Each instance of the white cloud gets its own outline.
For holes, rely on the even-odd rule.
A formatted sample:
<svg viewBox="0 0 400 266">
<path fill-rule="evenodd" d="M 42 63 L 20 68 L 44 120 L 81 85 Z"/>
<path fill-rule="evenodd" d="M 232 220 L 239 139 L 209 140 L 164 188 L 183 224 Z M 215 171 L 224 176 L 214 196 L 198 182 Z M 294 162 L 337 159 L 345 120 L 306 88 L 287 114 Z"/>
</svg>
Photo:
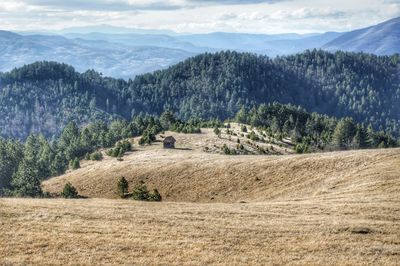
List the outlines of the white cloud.
<svg viewBox="0 0 400 266">
<path fill-rule="evenodd" d="M 100 24 L 110 24 L 116 26 L 152 28 L 157 29 L 169 29 L 181 32 L 235 31 L 261 33 L 296 32 L 300 33 L 330 31 L 343 31 L 375 24 L 400 15 L 400 3 L 396 0 L 338 0 L 331 2 L 316 0 L 302 0 L 272 1 L 252 0 L 248 1 L 240 0 L 140 0 L 10 0 L 0 0 L 0 28 L 12 30 L 59 29 L 67 27 Z"/>
</svg>

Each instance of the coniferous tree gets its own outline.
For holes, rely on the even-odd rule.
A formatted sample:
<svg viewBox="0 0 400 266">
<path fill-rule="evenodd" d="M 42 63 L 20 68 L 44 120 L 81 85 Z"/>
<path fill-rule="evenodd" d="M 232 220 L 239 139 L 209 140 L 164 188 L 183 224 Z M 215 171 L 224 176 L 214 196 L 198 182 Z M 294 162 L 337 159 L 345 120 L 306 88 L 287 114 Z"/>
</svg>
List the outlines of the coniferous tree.
<svg viewBox="0 0 400 266">
<path fill-rule="evenodd" d="M 149 192 L 147 188 L 147 187 L 143 181 L 140 181 L 134 188 L 132 194 L 132 198 L 135 200 L 143 201 L 147 201 L 149 198 Z"/>
<path fill-rule="evenodd" d="M 71 161 L 71 169 L 75 170 L 80 168 L 80 163 L 78 158 L 76 156 L 75 159 Z"/>
<path fill-rule="evenodd" d="M 38 171 L 34 162 L 28 159 L 24 159 L 19 166 L 17 171 L 14 176 L 12 182 L 13 189 L 16 196 L 25 197 L 38 197 L 42 196 L 42 190 L 40 184 L 40 180 L 38 175 Z"/>
<path fill-rule="evenodd" d="M 75 187 L 69 182 L 67 183 L 66 183 L 61 194 L 64 198 L 70 199 L 74 199 L 79 198 L 79 195 Z"/>
<path fill-rule="evenodd" d="M 213 131 L 215 134 L 216 135 L 220 138 L 221 136 L 221 132 L 219 128 L 217 127 L 215 127 Z"/>
<path fill-rule="evenodd" d="M 117 190 L 118 194 L 121 198 L 125 198 L 127 193 L 128 193 L 129 188 L 129 184 L 125 177 L 121 177 L 118 182 L 117 186 Z"/>
</svg>

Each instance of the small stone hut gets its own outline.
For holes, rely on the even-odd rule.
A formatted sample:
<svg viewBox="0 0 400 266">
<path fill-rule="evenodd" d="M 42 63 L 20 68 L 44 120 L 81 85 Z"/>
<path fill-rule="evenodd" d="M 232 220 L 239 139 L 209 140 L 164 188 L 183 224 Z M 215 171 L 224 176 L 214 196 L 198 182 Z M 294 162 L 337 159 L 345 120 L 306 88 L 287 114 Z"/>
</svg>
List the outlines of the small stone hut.
<svg viewBox="0 0 400 266">
<path fill-rule="evenodd" d="M 166 149 L 174 149 L 175 147 L 176 139 L 172 136 L 167 136 L 169 137 L 165 137 L 163 141 L 163 147 Z"/>
</svg>

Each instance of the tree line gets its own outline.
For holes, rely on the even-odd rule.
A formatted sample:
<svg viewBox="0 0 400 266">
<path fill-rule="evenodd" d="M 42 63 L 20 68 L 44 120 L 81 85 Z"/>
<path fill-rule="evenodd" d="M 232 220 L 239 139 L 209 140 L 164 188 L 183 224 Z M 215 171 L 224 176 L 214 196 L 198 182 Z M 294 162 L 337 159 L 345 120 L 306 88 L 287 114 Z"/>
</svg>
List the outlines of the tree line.
<svg viewBox="0 0 400 266">
<path fill-rule="evenodd" d="M 400 144 L 398 140 L 390 134 L 384 131 L 375 131 L 371 124 L 365 125 L 362 123 L 357 123 L 354 119 L 347 117 L 339 119 L 316 113 L 309 113 L 305 109 L 298 106 L 288 105 L 284 105 L 277 103 L 273 103 L 267 105 L 263 104 L 257 107 L 249 108 L 242 107 L 235 117 L 235 121 L 253 126 L 269 133 L 269 135 L 281 140 L 286 137 L 289 137 L 295 146 L 296 151 L 300 153 L 318 151 L 340 150 L 347 149 L 382 148 L 396 147 Z"/>
</svg>

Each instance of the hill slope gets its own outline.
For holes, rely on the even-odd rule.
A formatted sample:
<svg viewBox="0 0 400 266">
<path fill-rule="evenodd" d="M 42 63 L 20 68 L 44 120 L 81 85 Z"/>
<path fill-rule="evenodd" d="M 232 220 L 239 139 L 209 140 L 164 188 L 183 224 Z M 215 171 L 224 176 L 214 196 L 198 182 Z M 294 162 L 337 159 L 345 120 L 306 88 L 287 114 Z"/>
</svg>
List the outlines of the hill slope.
<svg viewBox="0 0 400 266">
<path fill-rule="evenodd" d="M 166 201 L 221 202 L 283 200 L 302 198 L 344 198 L 348 200 L 351 195 L 359 195 L 365 198 L 372 198 L 377 195 L 396 196 L 399 191 L 400 149 L 354 151 L 304 155 L 260 156 L 227 156 L 213 152 L 214 147 L 218 150 L 225 142 L 228 146 L 235 145 L 236 141 L 229 141 L 227 135 L 220 139 L 211 131 L 203 130 L 203 134 L 179 134 L 171 132 L 165 133 L 176 137 L 178 145 L 176 150 L 163 150 L 160 142 L 148 147 L 141 147 L 125 156 L 123 161 L 119 162 L 114 158 L 106 157 L 102 162 L 83 162 L 80 169 L 72 171 L 62 176 L 50 179 L 43 183 L 44 190 L 58 194 L 69 180 L 83 196 L 94 197 L 116 198 L 116 183 L 121 176 L 125 176 L 132 186 L 142 179 L 152 188 L 157 188 Z M 291 154 L 291 147 L 281 147 L 277 145 L 264 144 L 278 154 Z"/>
<path fill-rule="evenodd" d="M 393 19 L 374 26 L 349 32 L 348 32 L 326 44 L 321 48 L 328 50 L 339 50 L 372 53 L 379 55 L 391 55 L 396 53 L 400 53 L 400 17 Z"/>
<path fill-rule="evenodd" d="M 165 132 L 176 137 L 178 145 L 176 150 L 163 150 L 157 142 L 153 146 L 141 148 L 125 156 L 122 162 L 108 158 L 101 162 L 83 162 L 81 169 L 44 182 L 43 187 L 48 191 L 59 192 L 67 181 L 71 181 L 82 195 L 104 198 L 71 200 L 59 199 L 14 199 L 0 198 L 0 241 L 8 245 L 0 245 L 0 264 L 43 264 L 60 265 L 65 264 L 65 257 L 77 264 L 135 264 L 224 265 L 241 264 L 248 265 L 285 264 L 361 265 L 370 264 L 397 265 L 400 257 L 398 236 L 400 231 L 400 149 L 370 150 L 303 155 L 261 156 L 226 156 L 203 152 L 204 148 L 232 144 L 224 134 L 220 140 L 211 132 L 206 131 L 202 134 L 188 135 Z M 159 188 L 165 202 L 138 202 L 131 200 L 103 199 L 115 197 L 116 182 L 121 175 L 125 176 L 132 186 L 141 178 L 152 188 Z"/>
</svg>

